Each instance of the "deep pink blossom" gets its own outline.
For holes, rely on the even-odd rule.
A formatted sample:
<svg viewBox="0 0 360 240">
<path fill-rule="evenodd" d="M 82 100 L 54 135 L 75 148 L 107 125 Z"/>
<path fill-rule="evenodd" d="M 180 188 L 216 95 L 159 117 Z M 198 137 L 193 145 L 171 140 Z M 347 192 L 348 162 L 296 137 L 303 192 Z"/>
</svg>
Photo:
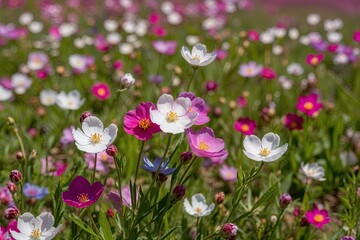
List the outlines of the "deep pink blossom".
<svg viewBox="0 0 360 240">
<path fill-rule="evenodd" d="M 314 93 L 308 95 L 299 97 L 296 105 L 297 109 L 302 112 L 311 117 L 322 109 L 323 105 L 321 102 L 318 102 L 318 95 Z"/>
<path fill-rule="evenodd" d="M 360 30 L 358 30 L 354 32 L 353 39 L 354 41 L 360 43 Z"/>
<path fill-rule="evenodd" d="M 261 70 L 260 74 L 262 77 L 268 80 L 272 80 L 276 78 L 276 76 L 277 76 L 275 71 L 274 70 L 270 68 L 265 67 Z"/>
<path fill-rule="evenodd" d="M 259 33 L 255 30 L 248 30 L 247 35 L 248 35 L 248 39 L 251 41 L 252 41 L 256 42 L 259 41 L 260 37 Z"/>
<path fill-rule="evenodd" d="M 105 100 L 109 98 L 111 96 L 110 89 L 108 85 L 104 83 L 95 83 L 92 88 L 92 92 L 94 96 L 101 100 Z"/>
<path fill-rule="evenodd" d="M 255 121 L 248 118 L 238 118 L 234 125 L 234 129 L 239 132 L 246 135 L 253 135 L 257 126 Z"/>
<path fill-rule="evenodd" d="M 303 128 L 303 118 L 300 116 L 296 114 L 292 113 L 288 113 L 285 117 L 284 122 L 285 126 L 290 130 L 302 130 Z"/>
<path fill-rule="evenodd" d="M 307 64 L 312 66 L 316 66 L 322 62 L 324 58 L 324 55 L 322 54 L 309 54 L 306 58 L 306 62 Z"/>
<path fill-rule="evenodd" d="M 312 225 L 317 228 L 322 229 L 323 226 L 327 224 L 331 221 L 330 217 L 328 215 L 328 211 L 324 209 L 321 210 L 316 207 L 313 208 L 313 209 L 306 212 L 305 215 L 307 221 Z"/>
</svg>

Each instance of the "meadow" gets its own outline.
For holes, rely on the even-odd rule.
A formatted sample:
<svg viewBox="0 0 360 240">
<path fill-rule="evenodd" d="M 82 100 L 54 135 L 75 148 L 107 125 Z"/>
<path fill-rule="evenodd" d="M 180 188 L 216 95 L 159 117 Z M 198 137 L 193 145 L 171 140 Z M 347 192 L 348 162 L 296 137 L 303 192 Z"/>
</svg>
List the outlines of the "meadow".
<svg viewBox="0 0 360 240">
<path fill-rule="evenodd" d="M 360 138 L 360 16 L 340 11 L 290 7 L 280 10 L 279 6 L 248 0 L 161 1 L 149 0 L 79 0 L 51 1 L 0 0 L 0 240 L 93 239 L 97 240 L 174 239 L 236 239 L 351 240 L 360 239 L 360 176 L 359 172 Z"/>
</svg>

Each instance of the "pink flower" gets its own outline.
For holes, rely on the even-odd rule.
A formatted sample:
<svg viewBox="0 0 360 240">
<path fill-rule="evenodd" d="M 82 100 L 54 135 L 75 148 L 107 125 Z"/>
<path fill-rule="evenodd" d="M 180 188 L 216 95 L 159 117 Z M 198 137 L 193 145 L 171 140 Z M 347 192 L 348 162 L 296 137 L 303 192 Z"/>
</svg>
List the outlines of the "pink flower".
<svg viewBox="0 0 360 240">
<path fill-rule="evenodd" d="M 323 103 L 317 102 L 318 96 L 317 94 L 313 93 L 306 96 L 300 96 L 298 99 L 296 106 L 298 110 L 306 114 L 306 115 L 311 117 L 312 116 L 322 109 L 323 105 L 321 104 Z"/>
<path fill-rule="evenodd" d="M 199 114 L 194 123 L 194 125 L 201 125 L 205 124 L 210 121 L 210 119 L 207 115 L 207 110 L 205 102 L 202 98 L 198 97 L 196 97 L 194 93 L 190 92 L 183 92 L 179 94 L 179 97 L 189 98 L 191 101 L 191 106 L 189 112 L 195 112 Z"/>
<path fill-rule="evenodd" d="M 243 134 L 247 135 L 251 135 L 255 133 L 254 132 L 257 126 L 255 121 L 248 118 L 239 118 L 234 125 L 235 130 L 242 133 Z"/>
<path fill-rule="evenodd" d="M 111 95 L 110 90 L 107 84 L 103 83 L 95 83 L 92 88 L 92 92 L 94 96 L 101 100 L 105 100 L 109 98 Z"/>
<path fill-rule="evenodd" d="M 70 127 L 63 130 L 62 133 L 63 134 L 60 140 L 60 141 L 63 147 L 64 146 L 65 146 L 74 142 L 75 141 L 72 133 L 75 129 L 75 127 L 74 126 L 70 126 Z"/>
<path fill-rule="evenodd" d="M 158 40 L 153 42 L 152 41 L 152 46 L 154 47 L 156 51 L 162 54 L 168 55 L 172 55 L 175 54 L 177 45 L 177 42 L 175 41 L 168 41 Z"/>
<path fill-rule="evenodd" d="M 260 73 L 260 75 L 264 78 L 268 80 L 272 80 L 276 78 L 276 72 L 270 68 L 265 68 L 267 67 L 263 68 L 262 69 Z"/>
<path fill-rule="evenodd" d="M 188 140 L 190 147 L 190 148 L 194 155 L 198 157 L 213 158 L 218 158 L 223 156 L 228 153 L 227 152 L 224 148 L 225 147 L 224 142 L 221 138 L 216 138 L 212 129 L 208 127 L 206 127 L 201 129 L 197 132 L 195 132 L 191 129 L 188 130 Z"/>
<path fill-rule="evenodd" d="M 47 159 L 47 161 L 45 157 L 41 159 L 41 172 L 43 175 L 56 176 L 62 176 L 64 172 L 65 172 L 67 168 L 67 164 L 61 161 L 57 161 L 57 160 L 50 156 L 48 156 Z"/>
<path fill-rule="evenodd" d="M 292 113 L 288 113 L 285 117 L 284 122 L 285 126 L 290 130 L 302 130 L 303 128 L 302 123 L 303 125 L 303 119 L 302 117 L 297 115 L 297 114 Z"/>
<path fill-rule="evenodd" d="M 253 61 L 249 62 L 250 63 L 240 65 L 238 72 L 239 75 L 243 77 L 254 77 L 261 73 L 263 67 L 262 66 L 257 64 L 257 63 Z"/>
<path fill-rule="evenodd" d="M 224 179 L 223 180 L 230 182 L 235 182 L 237 179 L 237 169 L 234 167 L 230 167 L 225 164 L 219 169 L 220 176 Z"/>
<path fill-rule="evenodd" d="M 149 17 L 148 16 L 148 21 L 151 25 L 155 25 L 159 23 L 160 21 L 160 15 L 156 13 L 151 13 Z"/>
<path fill-rule="evenodd" d="M 126 206 L 127 207 L 132 208 L 132 203 L 130 187 L 129 185 L 125 185 L 121 190 L 122 196 L 122 205 Z M 114 207 L 115 207 L 119 212 L 121 208 L 120 201 L 120 196 L 118 191 L 110 191 L 108 194 L 108 196 Z M 135 203 L 138 201 L 139 197 L 139 192 L 137 189 L 136 194 L 136 200 L 134 201 Z"/>
<path fill-rule="evenodd" d="M 331 219 L 330 218 L 328 215 L 328 211 L 323 209 L 324 210 L 319 210 L 316 206 L 311 210 L 307 211 L 305 214 L 306 220 L 315 227 L 321 229 L 322 229 L 323 225 L 325 225 L 329 223 Z"/>
<path fill-rule="evenodd" d="M 360 30 L 358 30 L 354 32 L 353 39 L 354 41 L 360 43 Z"/>
<path fill-rule="evenodd" d="M 114 159 L 105 152 L 107 151 L 103 151 L 97 154 L 97 158 L 96 171 L 106 174 L 110 173 L 109 172 L 109 166 L 113 164 L 114 163 Z M 85 153 L 85 160 L 87 164 L 89 169 L 93 169 L 94 167 L 95 158 L 95 154 L 89 153 Z"/>
<path fill-rule="evenodd" d="M 312 66 L 316 66 L 321 63 L 324 58 L 324 55 L 322 54 L 309 54 L 306 58 L 306 62 L 307 64 Z"/>
<path fill-rule="evenodd" d="M 167 33 L 165 29 L 166 28 L 164 28 L 160 26 L 155 26 L 152 31 L 153 31 L 154 34 L 159 37 L 163 37 L 167 35 Z"/>
<path fill-rule="evenodd" d="M 123 62 L 120 60 L 116 60 L 113 65 L 115 69 L 118 69 L 116 70 L 121 69 L 123 68 Z"/>
<path fill-rule="evenodd" d="M 107 41 L 103 35 L 99 34 L 97 36 L 96 34 L 94 41 L 94 45 L 97 49 L 98 50 L 102 52 L 105 52 L 109 50 L 110 49 L 110 45 Z"/>
<path fill-rule="evenodd" d="M 239 96 L 237 100 L 237 102 L 241 108 L 245 108 L 247 105 L 247 99 L 243 96 Z"/>
<path fill-rule="evenodd" d="M 226 50 L 221 49 L 213 51 L 216 53 L 216 59 L 218 60 L 222 60 L 226 58 L 227 57 L 227 53 Z"/>
<path fill-rule="evenodd" d="M 150 110 L 151 108 L 155 109 L 155 107 L 153 103 L 149 102 L 144 102 L 139 104 L 135 110 L 131 110 L 125 114 L 124 119 L 124 129 L 126 133 L 133 135 L 140 140 L 147 140 L 151 138 L 153 134 L 157 133 L 161 131 L 159 125 L 156 124 L 151 121 L 150 114 Z"/>
<path fill-rule="evenodd" d="M 251 41 L 252 41 L 256 42 L 259 41 L 260 37 L 259 33 L 255 30 L 248 30 L 247 35 L 248 35 L 248 39 Z"/>
</svg>

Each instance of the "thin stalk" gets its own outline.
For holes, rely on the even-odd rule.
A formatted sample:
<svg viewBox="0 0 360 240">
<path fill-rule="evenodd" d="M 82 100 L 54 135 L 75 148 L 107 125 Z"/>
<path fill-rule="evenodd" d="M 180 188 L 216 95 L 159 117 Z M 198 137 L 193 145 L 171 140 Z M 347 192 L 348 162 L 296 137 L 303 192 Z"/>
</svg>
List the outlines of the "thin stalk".
<svg viewBox="0 0 360 240">
<path fill-rule="evenodd" d="M 192 82 L 193 78 L 194 80 L 195 73 L 198 68 L 198 67 L 193 66 L 193 73 L 191 78 L 187 86 L 186 92 L 187 91 L 188 92 L 190 88 L 190 86 Z"/>
<path fill-rule="evenodd" d="M 286 208 L 282 208 L 282 209 L 279 214 L 277 218 L 276 222 L 273 229 L 272 230 L 271 234 L 269 239 L 274 239 L 273 236 L 276 231 L 277 227 L 278 226 L 280 221 L 282 218 L 282 216 Z"/>
<path fill-rule="evenodd" d="M 97 163 L 97 153 L 95 153 L 94 162 L 94 166 L 93 170 L 92 179 L 91 183 L 93 184 L 95 180 L 96 167 Z"/>
<path fill-rule="evenodd" d="M 182 182 L 184 179 L 187 173 L 195 161 L 197 157 L 195 156 L 188 165 L 188 166 L 183 174 L 180 179 L 179 183 L 182 184 Z"/>
<path fill-rule="evenodd" d="M 136 171 L 135 174 L 135 178 L 134 182 L 136 185 L 136 182 L 138 174 L 139 167 L 140 163 L 143 150 L 144 149 L 145 141 L 142 141 L 141 147 L 140 150 L 137 161 Z"/>
<path fill-rule="evenodd" d="M 100 232 L 96 225 L 96 223 L 95 223 L 91 213 L 90 208 L 87 208 L 88 216 L 90 224 L 91 226 L 92 224 L 97 234 L 100 236 Z"/>
<path fill-rule="evenodd" d="M 26 159 L 26 157 L 27 159 L 26 154 L 23 142 L 21 137 L 19 133 L 19 131 L 17 127 L 13 127 L 15 128 L 13 130 L 19 142 L 21 150 L 22 153 L 24 158 L 22 159 Z"/>
</svg>

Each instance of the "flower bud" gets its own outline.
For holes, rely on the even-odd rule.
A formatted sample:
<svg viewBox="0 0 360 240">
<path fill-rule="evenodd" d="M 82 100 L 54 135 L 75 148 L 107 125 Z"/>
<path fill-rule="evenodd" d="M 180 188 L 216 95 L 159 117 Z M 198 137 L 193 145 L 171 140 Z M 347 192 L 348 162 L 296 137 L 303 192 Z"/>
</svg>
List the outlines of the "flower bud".
<svg viewBox="0 0 360 240">
<path fill-rule="evenodd" d="M 218 205 L 223 203 L 225 198 L 225 193 L 223 192 L 218 192 L 220 193 L 216 193 L 213 199 L 214 203 Z"/>
<path fill-rule="evenodd" d="M 175 186 L 172 192 L 173 197 L 177 199 L 178 200 L 182 199 L 185 196 L 186 190 L 185 186 L 181 185 L 176 185 L 178 186 Z"/>
<path fill-rule="evenodd" d="M 93 116 L 93 114 L 89 112 L 83 112 L 81 115 L 80 119 L 80 123 L 82 123 L 87 117 L 92 116 Z"/>
<path fill-rule="evenodd" d="M 226 225 L 225 223 L 221 229 L 221 234 L 223 238 L 228 239 L 235 239 L 236 233 L 237 235 L 238 228 L 235 224 L 231 223 L 226 223 Z"/>
<path fill-rule="evenodd" d="M 279 200 L 280 205 L 282 208 L 286 208 L 291 202 L 292 201 L 292 197 L 287 193 L 286 193 L 282 195 L 281 196 Z"/>
<path fill-rule="evenodd" d="M 300 222 L 300 226 L 303 227 L 309 226 L 309 224 L 308 220 L 304 217 L 303 217 Z"/>
<path fill-rule="evenodd" d="M 135 81 L 135 80 L 131 74 L 129 73 L 128 73 L 124 75 L 120 80 L 121 87 L 125 89 L 129 88 L 134 85 Z"/>
<path fill-rule="evenodd" d="M 24 157 L 23 153 L 20 151 L 19 150 L 16 154 L 16 159 L 18 160 L 22 160 Z"/>
<path fill-rule="evenodd" d="M 107 214 L 108 216 L 112 218 L 115 216 L 115 213 L 113 209 L 109 208 L 108 207 Z"/>
<path fill-rule="evenodd" d="M 16 170 L 12 170 L 10 173 L 10 178 L 11 182 L 15 183 L 15 184 L 20 182 L 22 179 L 22 175 L 20 171 Z"/>
<path fill-rule="evenodd" d="M 181 160 L 183 164 L 185 164 L 189 163 L 193 156 L 192 152 L 190 151 L 186 152 L 183 152 L 181 155 Z"/>
<path fill-rule="evenodd" d="M 106 150 L 106 152 L 109 156 L 113 157 L 117 155 L 118 154 L 118 150 L 116 146 L 112 144 L 113 145 L 108 146 Z"/>
<path fill-rule="evenodd" d="M 209 92 L 216 91 L 217 87 L 218 89 L 218 84 L 217 82 L 213 80 L 209 80 L 206 84 L 206 90 Z"/>
<path fill-rule="evenodd" d="M 30 159 L 35 159 L 37 155 L 37 151 L 34 149 L 33 149 L 30 154 L 29 159 L 32 160 Z"/>
<path fill-rule="evenodd" d="M 3 217 L 8 220 L 14 219 L 18 217 L 19 215 L 19 210 L 15 207 L 11 207 L 7 209 L 4 212 Z"/>
<path fill-rule="evenodd" d="M 164 183 L 165 181 L 166 183 L 167 177 L 167 176 L 161 173 L 155 174 L 157 173 L 153 173 L 152 176 L 154 180 L 160 184 Z"/>
<path fill-rule="evenodd" d="M 355 237 L 351 236 L 344 236 L 339 240 L 355 240 Z"/>
<path fill-rule="evenodd" d="M 7 186 L 7 187 L 11 193 L 16 193 L 17 192 L 17 188 L 16 184 L 12 182 L 8 182 L 6 186 Z"/>
<path fill-rule="evenodd" d="M 15 120 L 11 117 L 8 117 L 8 124 L 10 125 L 14 125 L 15 124 Z"/>
</svg>

